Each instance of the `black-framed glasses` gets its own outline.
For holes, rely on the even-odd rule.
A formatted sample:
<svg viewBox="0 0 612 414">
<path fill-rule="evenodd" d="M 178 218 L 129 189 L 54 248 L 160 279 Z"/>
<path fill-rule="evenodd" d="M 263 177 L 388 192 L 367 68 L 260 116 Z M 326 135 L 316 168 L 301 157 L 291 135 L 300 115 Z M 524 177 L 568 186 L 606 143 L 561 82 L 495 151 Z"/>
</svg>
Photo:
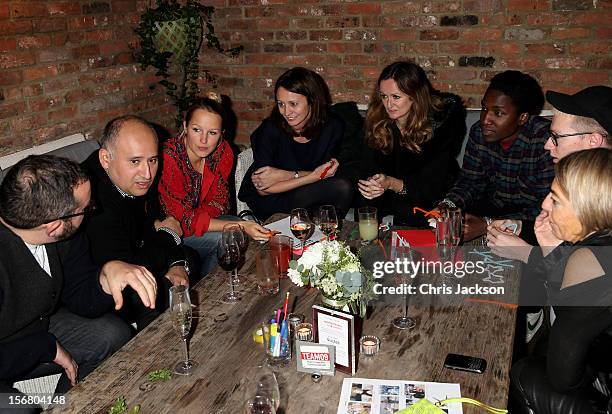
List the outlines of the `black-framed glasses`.
<svg viewBox="0 0 612 414">
<path fill-rule="evenodd" d="M 576 136 L 592 134 L 594 132 L 583 132 L 567 134 L 558 134 L 550 130 L 549 137 L 552 141 L 552 142 L 555 147 L 558 146 L 558 139 L 561 138 Z"/>
<path fill-rule="evenodd" d="M 92 203 L 84 208 L 81 212 L 74 213 L 65 215 L 48 221 L 49 222 L 51 222 L 57 220 L 66 220 L 71 218 L 80 216 L 85 215 L 89 215 L 96 211 L 97 210 L 97 206 L 96 205 Z"/>
</svg>

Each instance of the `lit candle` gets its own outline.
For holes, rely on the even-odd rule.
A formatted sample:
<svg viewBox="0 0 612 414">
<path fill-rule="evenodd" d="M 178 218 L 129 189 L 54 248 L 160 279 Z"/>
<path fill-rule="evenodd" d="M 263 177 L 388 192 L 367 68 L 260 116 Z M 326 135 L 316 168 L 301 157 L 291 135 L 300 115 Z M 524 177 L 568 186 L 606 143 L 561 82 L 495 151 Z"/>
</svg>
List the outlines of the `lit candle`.
<svg viewBox="0 0 612 414">
<path fill-rule="evenodd" d="M 312 339 L 312 325 L 309 323 L 301 323 L 297 325 L 296 330 L 296 336 L 298 340 L 305 341 L 311 341 Z"/>
<path fill-rule="evenodd" d="M 377 354 L 379 350 L 380 345 L 380 341 L 378 337 L 374 336 L 363 336 L 361 339 L 361 352 L 366 356 L 373 356 Z"/>
</svg>

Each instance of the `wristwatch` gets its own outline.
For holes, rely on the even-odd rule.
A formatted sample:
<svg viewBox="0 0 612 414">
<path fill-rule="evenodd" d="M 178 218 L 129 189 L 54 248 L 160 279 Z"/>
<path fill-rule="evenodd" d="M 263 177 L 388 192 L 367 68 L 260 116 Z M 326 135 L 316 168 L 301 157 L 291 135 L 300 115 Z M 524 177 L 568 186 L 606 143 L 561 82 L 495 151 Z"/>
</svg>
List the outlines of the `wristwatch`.
<svg viewBox="0 0 612 414">
<path fill-rule="evenodd" d="M 294 173 L 294 179 L 298 179 L 299 177 L 299 172 L 297 169 Z"/>
</svg>

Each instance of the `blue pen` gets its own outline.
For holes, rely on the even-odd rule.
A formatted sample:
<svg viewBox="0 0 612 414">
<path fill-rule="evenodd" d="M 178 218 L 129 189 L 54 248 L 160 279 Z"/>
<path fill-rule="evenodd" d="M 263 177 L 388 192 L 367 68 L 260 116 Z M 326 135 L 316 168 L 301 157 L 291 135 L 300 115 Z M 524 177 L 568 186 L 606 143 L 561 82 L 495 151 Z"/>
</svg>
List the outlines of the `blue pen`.
<svg viewBox="0 0 612 414">
<path fill-rule="evenodd" d="M 281 355 L 287 355 L 288 351 L 288 326 L 286 318 L 282 323 L 281 325 L 280 338 L 279 338 L 281 342 L 280 343 L 281 347 L 280 352 Z"/>
</svg>

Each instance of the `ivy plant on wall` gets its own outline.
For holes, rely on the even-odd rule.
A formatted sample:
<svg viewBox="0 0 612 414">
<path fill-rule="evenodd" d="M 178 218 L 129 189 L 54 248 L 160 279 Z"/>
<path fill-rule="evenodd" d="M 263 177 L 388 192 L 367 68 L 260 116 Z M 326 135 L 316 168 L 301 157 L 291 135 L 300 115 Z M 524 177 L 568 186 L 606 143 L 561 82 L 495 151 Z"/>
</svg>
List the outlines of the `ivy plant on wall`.
<svg viewBox="0 0 612 414">
<path fill-rule="evenodd" d="M 205 40 L 207 47 L 230 57 L 235 57 L 241 52 L 242 46 L 226 49 L 222 47 L 212 24 L 213 7 L 203 5 L 195 0 L 188 0 L 182 4 L 175 0 L 156 0 L 157 7 L 148 9 L 141 16 L 141 22 L 135 30 L 140 39 L 140 49 L 136 54 L 136 59 L 144 68 L 151 66 L 157 69 L 156 75 L 161 76 L 160 84 L 164 86 L 178 112 L 176 119 L 179 127 L 182 121 L 182 115 L 185 111 L 197 97 L 200 91 L 197 82 L 199 76 L 198 57 L 201 46 Z M 204 71 L 203 76 L 208 80 L 213 79 L 208 71 Z M 176 83 L 171 80 L 176 78 Z"/>
</svg>

